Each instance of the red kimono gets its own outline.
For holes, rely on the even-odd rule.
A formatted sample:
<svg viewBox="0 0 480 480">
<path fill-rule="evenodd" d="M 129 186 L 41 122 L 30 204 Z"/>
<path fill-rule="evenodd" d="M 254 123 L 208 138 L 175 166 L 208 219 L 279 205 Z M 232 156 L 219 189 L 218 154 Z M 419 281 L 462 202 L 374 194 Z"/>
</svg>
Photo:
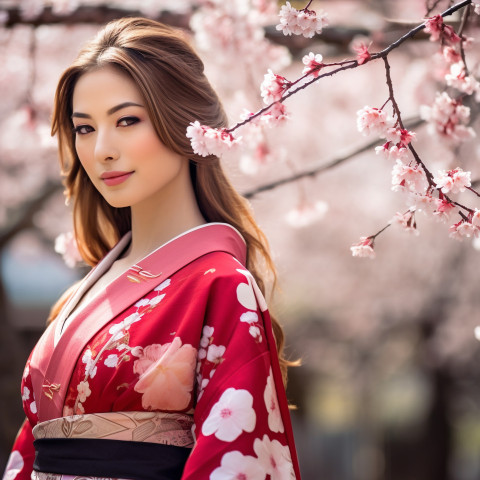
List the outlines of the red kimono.
<svg viewBox="0 0 480 480">
<path fill-rule="evenodd" d="M 186 232 L 160 247 L 116 279 L 79 312 L 69 315 L 85 292 L 123 252 L 130 239 L 129 234 L 89 273 L 55 321 L 46 330 L 28 360 L 22 382 L 22 399 L 27 418 L 16 440 L 3 479 L 8 480 L 97 478 L 98 475 L 79 477 L 77 472 L 40 473 L 33 469 L 35 453 L 33 439 L 107 439 L 168 445 L 192 449 L 185 464 L 181 480 L 205 479 L 286 480 L 300 478 L 289 414 L 267 307 L 253 277 L 244 267 L 246 251 L 244 239 L 229 225 L 211 223 Z"/>
</svg>

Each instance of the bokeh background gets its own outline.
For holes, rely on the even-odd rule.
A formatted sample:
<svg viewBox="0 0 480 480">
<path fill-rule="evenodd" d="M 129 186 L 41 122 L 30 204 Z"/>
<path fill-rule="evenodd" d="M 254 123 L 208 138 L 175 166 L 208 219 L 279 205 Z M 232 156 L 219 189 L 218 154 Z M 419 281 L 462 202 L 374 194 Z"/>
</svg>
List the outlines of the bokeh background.
<svg viewBox="0 0 480 480">
<path fill-rule="evenodd" d="M 224 162 L 236 187 L 250 197 L 256 217 L 269 238 L 278 269 L 279 287 L 270 303 L 286 330 L 288 351 L 292 359 L 301 357 L 303 366 L 291 370 L 287 396 L 297 408 L 291 411 L 304 480 L 475 480 L 480 478 L 480 346 L 473 333 L 480 320 L 479 268 L 480 252 L 471 241 L 458 242 L 448 237 L 448 226 L 417 215 L 418 237 L 391 226 L 376 240 L 376 260 L 352 258 L 349 248 L 362 235 L 370 235 L 381 229 L 397 211 L 406 211 L 405 198 L 391 191 L 391 163 L 377 156 L 356 128 L 356 111 L 366 105 L 381 107 L 388 97 L 383 64 L 379 61 L 322 80 L 286 101 L 291 118 L 281 126 L 247 139 L 245 148 L 226 156 Z M 25 360 L 44 327 L 49 308 L 64 290 L 87 271 L 84 267 L 69 268 L 54 250 L 54 238 L 72 228 L 62 193 L 55 142 L 49 135 L 49 119 L 56 80 L 81 47 L 106 21 L 125 15 L 146 15 L 187 30 L 205 62 L 207 73 L 222 98 L 233 125 L 245 108 L 254 112 L 262 106 L 259 86 L 268 67 L 292 80 L 300 76 L 303 56 L 312 50 L 331 62 L 354 57 L 350 43 L 361 36 L 373 42 L 371 51 L 381 50 L 421 21 L 428 11 L 439 13 L 453 2 L 426 0 L 314 1 L 311 8 L 327 10 L 331 25 L 315 38 L 285 37 L 275 29 L 276 13 L 283 2 L 260 0 L 233 0 L 225 2 L 178 0 L 110 1 L 84 0 L 0 0 L 0 465 L 2 469 L 23 416 L 19 384 Z M 478 137 L 455 148 L 430 135 L 419 119 L 419 105 L 432 103 L 436 91 L 444 89 L 435 59 L 439 46 L 420 33 L 390 55 L 395 93 L 403 115 L 417 131 L 416 149 L 431 170 L 461 166 L 479 180 L 480 143 Z M 479 76 L 479 17 L 472 17 L 465 33 L 477 40 L 466 53 L 472 73 Z M 312 170 L 317 173 L 264 190 L 260 187 Z M 478 104 L 470 97 L 471 126 L 479 133 Z M 468 192 L 461 198 L 467 205 L 479 207 L 475 194 Z M 449 20 L 458 28 L 461 11 Z M 313 217 L 301 226 L 306 210 Z M 300 9 L 305 3 L 291 2 Z"/>
</svg>

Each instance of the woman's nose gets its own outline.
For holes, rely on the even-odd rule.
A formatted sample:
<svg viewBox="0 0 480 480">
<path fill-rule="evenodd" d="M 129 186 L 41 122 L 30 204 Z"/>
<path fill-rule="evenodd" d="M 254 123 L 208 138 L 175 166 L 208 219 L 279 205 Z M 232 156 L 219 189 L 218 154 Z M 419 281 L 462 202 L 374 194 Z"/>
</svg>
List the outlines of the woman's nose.
<svg viewBox="0 0 480 480">
<path fill-rule="evenodd" d="M 98 132 L 97 137 L 97 141 L 95 147 L 95 156 L 98 161 L 103 162 L 108 161 L 115 160 L 119 158 L 119 151 L 115 144 L 111 134 L 107 132 Z"/>
</svg>

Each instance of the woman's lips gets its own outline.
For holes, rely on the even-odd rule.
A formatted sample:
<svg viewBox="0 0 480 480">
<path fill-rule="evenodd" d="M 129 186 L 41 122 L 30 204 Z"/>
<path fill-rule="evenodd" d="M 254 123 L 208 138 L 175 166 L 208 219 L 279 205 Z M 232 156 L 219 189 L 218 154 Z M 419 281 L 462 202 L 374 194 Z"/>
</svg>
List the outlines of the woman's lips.
<svg viewBox="0 0 480 480">
<path fill-rule="evenodd" d="M 122 183 L 128 179 L 133 173 L 134 172 L 132 172 L 110 171 L 112 172 L 104 172 L 100 177 L 104 182 L 107 186 L 114 186 Z"/>
</svg>

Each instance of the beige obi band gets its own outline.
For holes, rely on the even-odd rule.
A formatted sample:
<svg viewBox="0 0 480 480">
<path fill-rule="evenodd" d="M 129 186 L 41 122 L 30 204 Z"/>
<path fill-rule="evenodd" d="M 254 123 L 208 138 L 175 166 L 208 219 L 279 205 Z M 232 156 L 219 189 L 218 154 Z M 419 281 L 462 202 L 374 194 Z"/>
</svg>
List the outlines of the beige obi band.
<svg viewBox="0 0 480 480">
<path fill-rule="evenodd" d="M 37 424 L 33 429 L 33 435 L 35 439 L 56 438 L 83 438 L 106 439 L 156 443 L 191 448 L 194 444 L 192 432 L 193 419 L 192 415 L 176 413 L 133 411 L 135 412 L 111 412 L 68 416 L 50 420 Z"/>
</svg>

